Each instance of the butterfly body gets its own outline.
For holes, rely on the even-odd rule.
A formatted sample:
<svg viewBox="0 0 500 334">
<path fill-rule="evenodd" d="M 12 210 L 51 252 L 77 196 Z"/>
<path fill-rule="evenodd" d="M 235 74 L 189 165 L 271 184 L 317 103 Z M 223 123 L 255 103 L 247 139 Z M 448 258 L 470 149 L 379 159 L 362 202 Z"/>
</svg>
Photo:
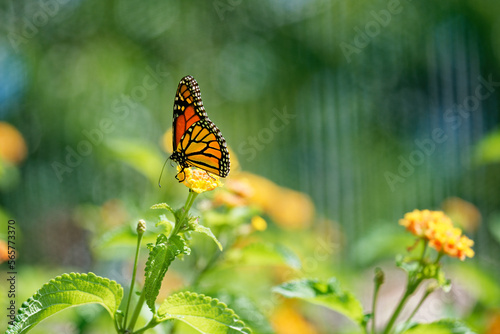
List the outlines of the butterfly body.
<svg viewBox="0 0 500 334">
<path fill-rule="evenodd" d="M 181 168 L 176 177 L 181 183 L 185 178 L 180 179 L 179 176 L 183 177 L 183 173 L 184 169 L 192 166 L 202 169 L 210 173 L 223 177 L 228 175 L 230 168 L 229 154 L 225 140 L 220 131 L 217 127 L 208 117 L 202 102 L 199 87 L 195 79 L 191 76 L 186 76 L 180 81 L 174 101 L 173 122 L 173 152 L 170 159 L 178 163 Z"/>
</svg>

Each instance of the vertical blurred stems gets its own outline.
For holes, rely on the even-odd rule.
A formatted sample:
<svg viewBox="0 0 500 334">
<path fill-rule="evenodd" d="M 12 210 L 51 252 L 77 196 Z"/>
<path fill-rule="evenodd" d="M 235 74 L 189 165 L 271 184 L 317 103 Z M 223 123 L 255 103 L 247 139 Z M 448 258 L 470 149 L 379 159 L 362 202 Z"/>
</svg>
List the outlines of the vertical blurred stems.
<svg viewBox="0 0 500 334">
<path fill-rule="evenodd" d="M 137 267 L 138 258 L 140 250 L 140 246 L 142 241 L 143 235 L 146 229 L 146 224 L 144 220 L 140 220 L 138 223 L 137 228 L 137 234 L 138 232 L 136 251 L 135 255 L 134 266 L 132 276 L 130 287 L 124 319 L 123 326 L 121 327 L 125 328 L 127 323 L 129 310 L 131 299 L 133 292 L 136 277 Z M 132 325 L 132 320 L 131 323 Z"/>
</svg>

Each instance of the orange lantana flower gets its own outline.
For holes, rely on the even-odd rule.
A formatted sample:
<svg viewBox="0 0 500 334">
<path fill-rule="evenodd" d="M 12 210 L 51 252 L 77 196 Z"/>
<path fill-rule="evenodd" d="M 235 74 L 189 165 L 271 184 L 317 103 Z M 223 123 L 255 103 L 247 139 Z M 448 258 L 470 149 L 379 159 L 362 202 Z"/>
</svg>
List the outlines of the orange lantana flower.
<svg viewBox="0 0 500 334">
<path fill-rule="evenodd" d="M 456 257 L 463 261 L 466 257 L 473 258 L 474 252 L 471 248 L 474 243 L 471 239 L 462 234 L 462 229 L 454 227 L 450 218 L 441 211 L 419 210 L 415 210 L 405 214 L 404 218 L 399 221 L 399 224 L 405 227 L 411 233 L 428 242 L 429 246 L 451 257 Z"/>
</svg>

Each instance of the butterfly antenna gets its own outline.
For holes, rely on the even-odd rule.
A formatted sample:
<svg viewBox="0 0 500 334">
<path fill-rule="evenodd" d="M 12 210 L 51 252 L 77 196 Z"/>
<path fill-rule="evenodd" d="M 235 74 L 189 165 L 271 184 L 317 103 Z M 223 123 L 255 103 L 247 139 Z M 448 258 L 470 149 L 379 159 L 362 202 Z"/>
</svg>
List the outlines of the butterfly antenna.
<svg viewBox="0 0 500 334">
<path fill-rule="evenodd" d="M 158 184 L 159 188 L 161 188 L 161 178 L 166 164 L 170 158 L 167 158 L 162 168 L 159 179 Z"/>
</svg>

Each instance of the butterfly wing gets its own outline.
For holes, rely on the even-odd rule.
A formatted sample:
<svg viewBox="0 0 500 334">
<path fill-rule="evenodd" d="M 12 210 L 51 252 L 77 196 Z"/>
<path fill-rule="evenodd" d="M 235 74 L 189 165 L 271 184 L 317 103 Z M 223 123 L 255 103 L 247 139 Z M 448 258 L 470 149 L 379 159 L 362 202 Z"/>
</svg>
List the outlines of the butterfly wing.
<svg viewBox="0 0 500 334">
<path fill-rule="evenodd" d="M 173 138 L 173 152 L 171 159 L 179 163 L 182 169 L 178 175 L 182 173 L 184 168 L 191 166 L 197 167 L 213 174 L 223 177 L 228 175 L 230 168 L 229 152 L 228 152 L 225 140 L 217 126 L 208 118 L 201 99 L 200 89 L 195 79 L 191 76 L 186 76 L 180 81 L 174 103 Z"/>
</svg>

